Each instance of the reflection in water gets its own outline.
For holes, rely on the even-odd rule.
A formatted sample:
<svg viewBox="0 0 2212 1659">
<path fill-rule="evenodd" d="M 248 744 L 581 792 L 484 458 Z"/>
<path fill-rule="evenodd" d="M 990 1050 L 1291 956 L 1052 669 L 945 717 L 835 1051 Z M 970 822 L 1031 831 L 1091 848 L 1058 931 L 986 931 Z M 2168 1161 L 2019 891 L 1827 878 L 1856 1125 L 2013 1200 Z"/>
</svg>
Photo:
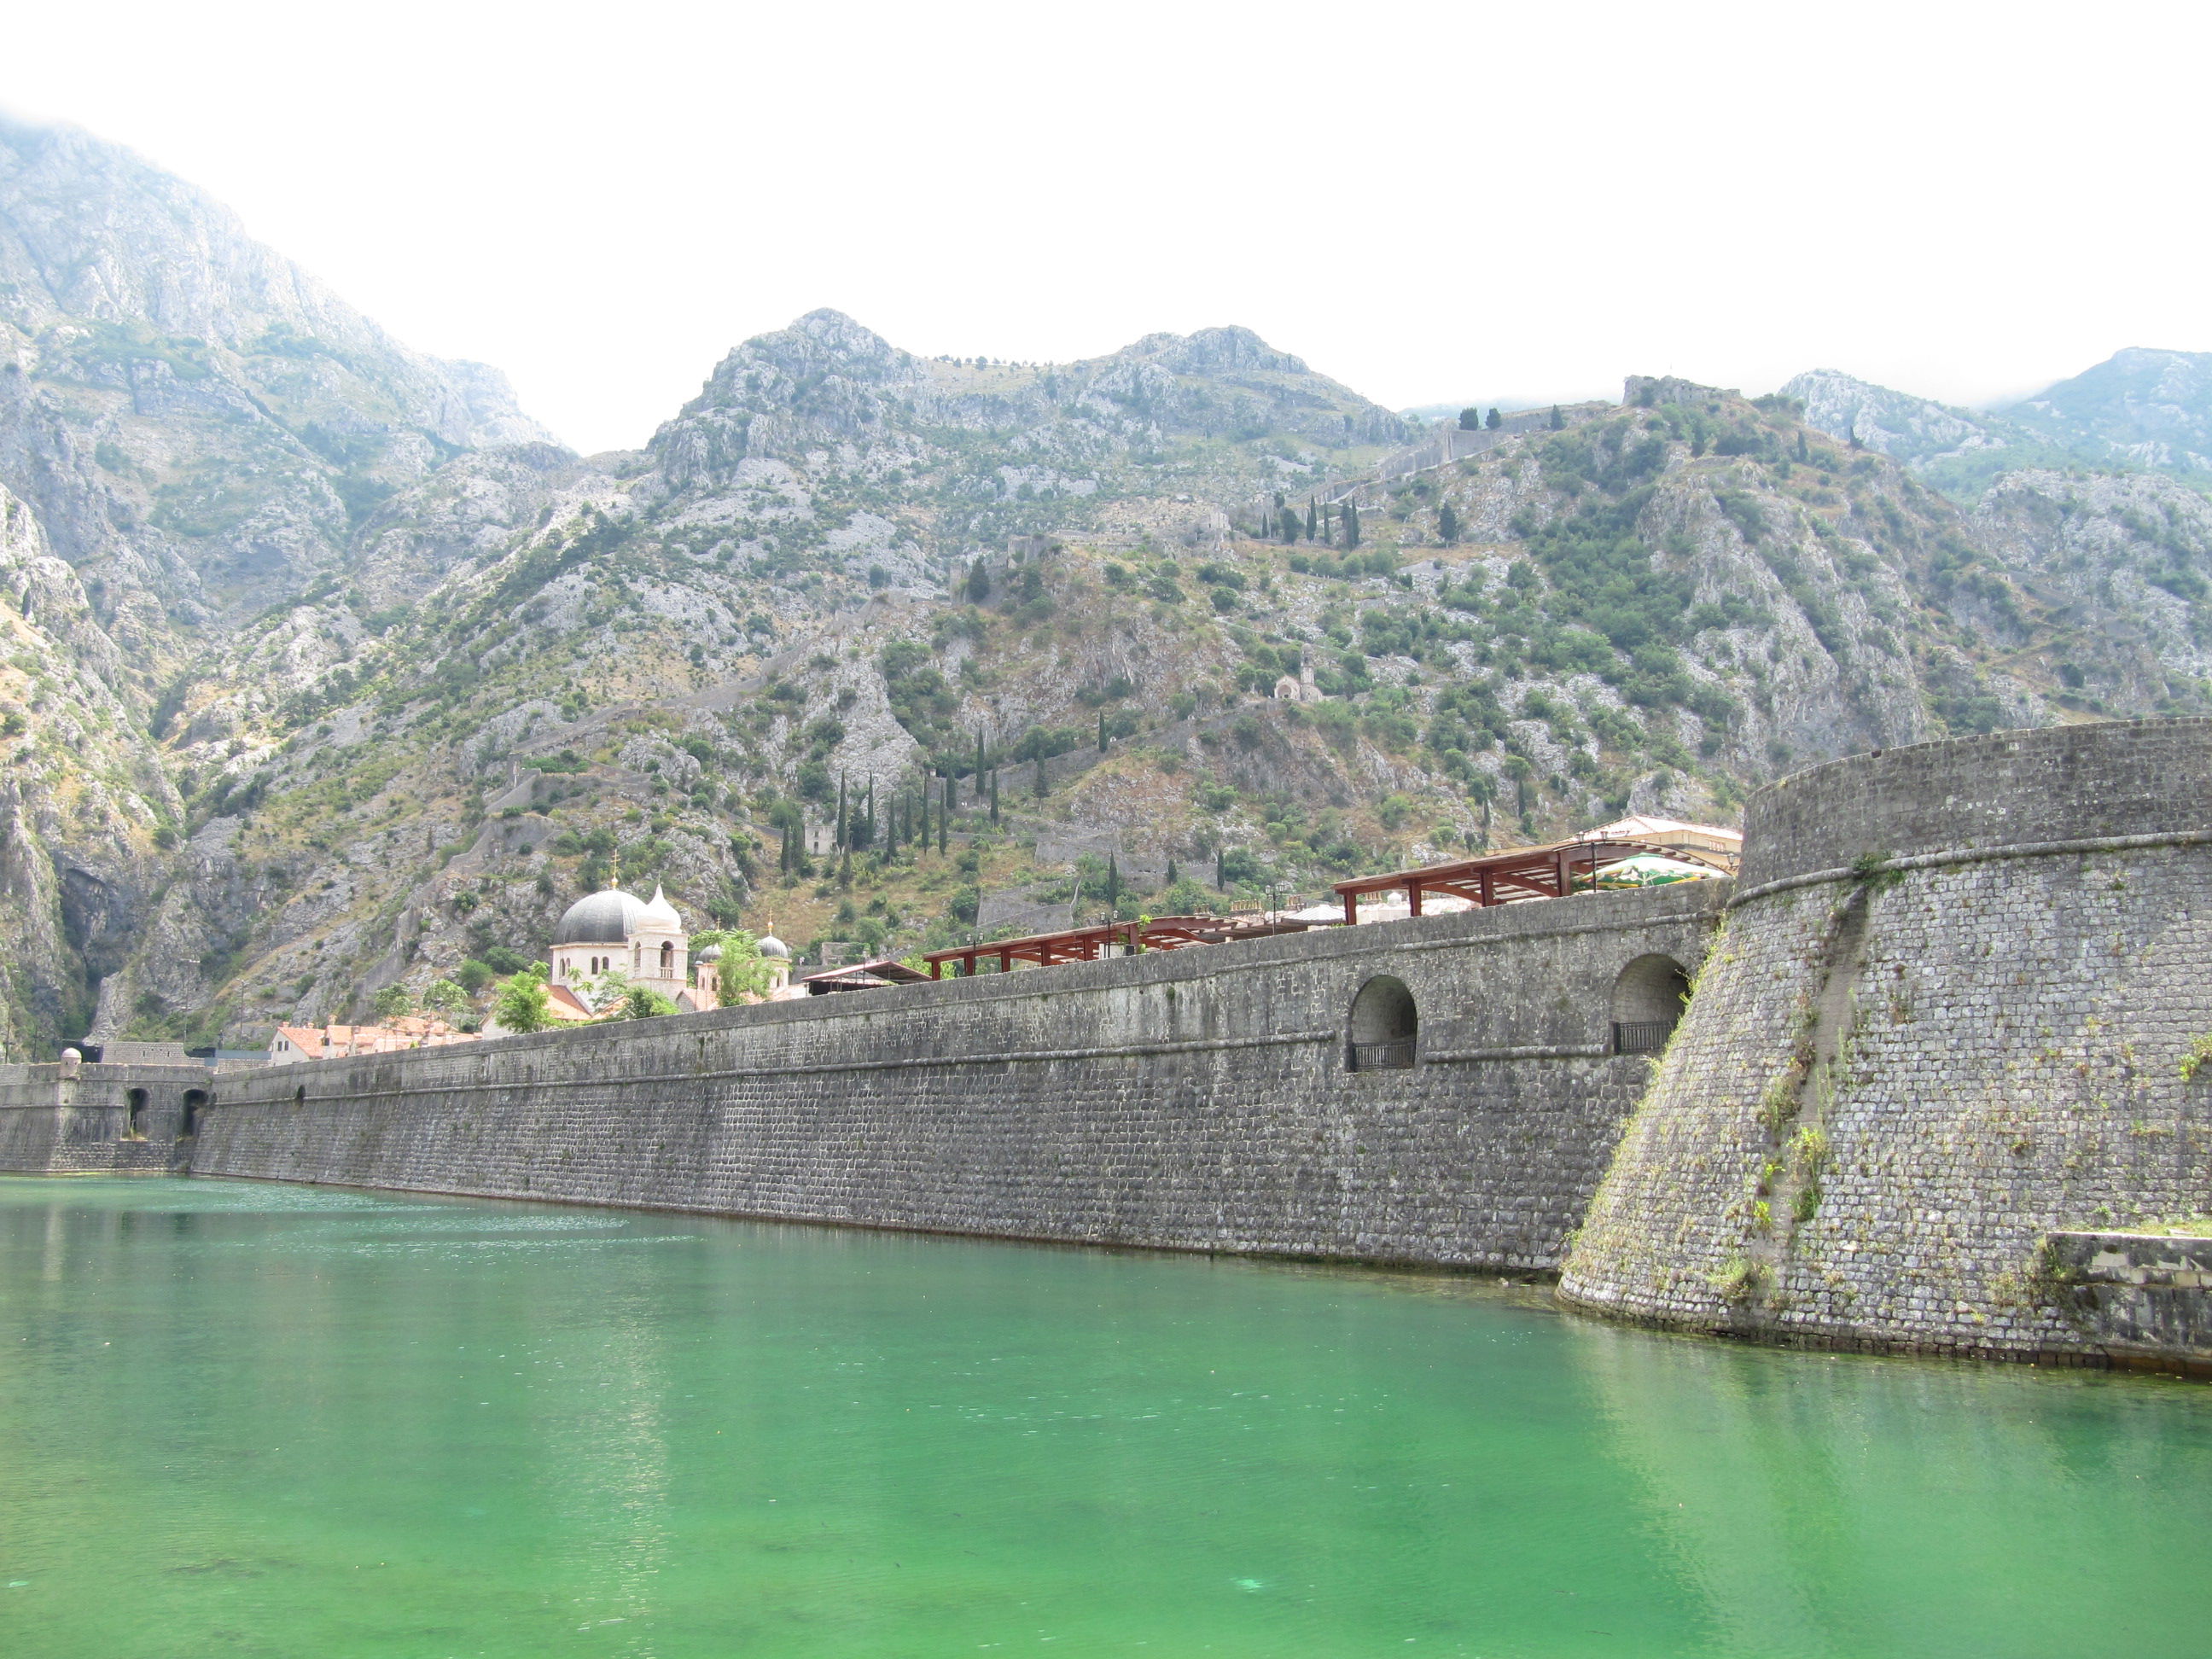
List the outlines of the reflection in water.
<svg viewBox="0 0 2212 1659">
<path fill-rule="evenodd" d="M 2124 1376 L 1792 1352 L 1676 1338 L 1574 1321 L 1564 1324 L 1576 1368 L 1590 1381 L 1619 1457 L 1638 1475 L 1644 1509 L 1672 1558 L 1701 1593 L 1729 1652 L 1778 1656 L 1842 1653 L 2068 1655 L 2187 1645 L 2186 1624 L 2203 1613 L 2198 1586 L 2175 1583 L 2172 1522 L 2201 1528 L 2207 1512 L 2188 1492 L 2212 1475 L 2212 1397 L 2189 1385 Z"/>
<path fill-rule="evenodd" d="M 2211 1391 L 2171 1383 L 1751 1351 L 1568 1321 L 1531 1293 L 1461 1281 L 223 1182 L 0 1181 L 0 1652 L 49 1655 L 629 1656 L 629 1659 L 830 1659 L 1024 1650 L 1071 1654 L 1279 1656 L 1917 1656 L 2190 1651 L 2212 1609 L 2212 1587 L 2173 1566 L 2172 1541 L 2206 1535 Z"/>
</svg>

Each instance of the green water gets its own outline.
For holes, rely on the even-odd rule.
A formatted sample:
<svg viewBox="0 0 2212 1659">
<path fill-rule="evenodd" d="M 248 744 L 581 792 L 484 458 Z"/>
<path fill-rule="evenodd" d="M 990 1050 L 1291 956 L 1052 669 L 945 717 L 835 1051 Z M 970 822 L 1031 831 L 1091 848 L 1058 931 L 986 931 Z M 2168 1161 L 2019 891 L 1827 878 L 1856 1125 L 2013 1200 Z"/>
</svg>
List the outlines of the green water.
<svg viewBox="0 0 2212 1659">
<path fill-rule="evenodd" d="M 1623 1330 L 1556 1315 L 1533 1293 L 1450 1280 L 214 1182 L 0 1182 L 0 1655 L 165 1659 L 169 1656 L 628 1656 L 826 1659 L 978 1654 L 1299 1656 L 2153 1656 L 2212 1650 L 2212 1389 L 2158 1380 L 1774 1352 Z"/>
</svg>

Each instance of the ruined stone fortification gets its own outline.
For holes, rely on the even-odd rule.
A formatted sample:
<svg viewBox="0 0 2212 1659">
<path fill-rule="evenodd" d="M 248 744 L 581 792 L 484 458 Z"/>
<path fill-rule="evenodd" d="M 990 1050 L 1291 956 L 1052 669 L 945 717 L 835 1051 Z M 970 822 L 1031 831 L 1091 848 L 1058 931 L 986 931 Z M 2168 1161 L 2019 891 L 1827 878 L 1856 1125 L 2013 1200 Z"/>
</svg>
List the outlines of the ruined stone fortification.
<svg viewBox="0 0 2212 1659">
<path fill-rule="evenodd" d="M 2212 1203 L 2212 1071 L 2186 1081 L 2179 1062 L 2212 1019 L 2212 721 L 2068 727 L 1924 745 L 1838 762 L 1782 781 L 1753 799 L 1740 884 L 1682 1025 L 1629 1127 L 1567 1262 L 1561 1293 L 1571 1304 L 1653 1322 L 1840 1345 L 1977 1353 L 2087 1354 L 2159 1347 L 2106 1327 L 2087 1249 L 2045 1245 L 2054 1231 L 2111 1232 L 2204 1214 Z M 2201 1296 L 2184 1268 L 2166 1289 Z"/>
<path fill-rule="evenodd" d="M 1572 1305 L 1661 1325 L 1829 1345 L 2024 1357 L 2212 1363 L 2212 1245 L 2146 1231 L 2212 1210 L 2212 1067 L 2185 1079 L 2181 1062 L 2212 1016 L 2212 720 L 2027 732 L 1893 750 L 1814 769 L 1754 798 L 1741 881 L 1598 895 L 1056 969 L 222 1076 L 181 1143 L 187 1074 L 167 1067 L 16 1067 L 0 1079 L 0 1168 L 161 1170 L 176 1143 L 194 1172 L 1034 1238 L 1549 1273 Z M 1616 1052 L 1618 1036 L 1670 1012 L 1675 972 L 1695 972 L 1698 988 L 1661 1061 Z M 1419 1028 L 1409 1047 L 1370 1018 L 1410 998 Z M 120 1143 L 134 1085 L 145 1143 Z"/>
</svg>

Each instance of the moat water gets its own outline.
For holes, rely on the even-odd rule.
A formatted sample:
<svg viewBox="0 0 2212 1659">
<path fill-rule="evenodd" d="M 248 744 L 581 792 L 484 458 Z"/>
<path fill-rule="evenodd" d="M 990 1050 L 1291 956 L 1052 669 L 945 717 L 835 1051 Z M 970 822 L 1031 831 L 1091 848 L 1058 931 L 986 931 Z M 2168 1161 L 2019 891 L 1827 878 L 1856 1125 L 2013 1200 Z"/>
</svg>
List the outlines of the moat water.
<svg viewBox="0 0 2212 1659">
<path fill-rule="evenodd" d="M 27 1659 L 196 1659 L 199 1656 L 880 1659 L 1000 1653 L 1284 1659 L 1344 1656 L 2058 1656 L 2203 1653 L 2212 1626 L 2212 1388 L 2157 1379 L 1773 1352 L 1616 1328 L 1557 1314 L 1534 1291 L 1448 1279 L 219 1182 L 0 1180 L 0 1653 Z"/>
</svg>

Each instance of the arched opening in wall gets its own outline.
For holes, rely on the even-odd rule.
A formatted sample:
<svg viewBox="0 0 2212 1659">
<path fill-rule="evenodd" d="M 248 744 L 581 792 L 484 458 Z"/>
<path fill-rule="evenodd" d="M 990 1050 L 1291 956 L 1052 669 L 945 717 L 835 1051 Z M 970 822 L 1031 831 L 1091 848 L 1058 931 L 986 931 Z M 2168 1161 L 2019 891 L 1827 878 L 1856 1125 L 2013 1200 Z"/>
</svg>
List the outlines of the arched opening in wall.
<svg viewBox="0 0 2212 1659">
<path fill-rule="evenodd" d="M 143 1138 L 143 1118 L 149 1098 L 147 1089 L 135 1087 L 127 1091 L 125 1137 L 133 1139 Z"/>
<path fill-rule="evenodd" d="M 205 1091 L 194 1089 L 186 1091 L 182 1097 L 179 1131 L 179 1138 L 189 1138 L 196 1134 L 200 1115 L 209 1103 L 209 1096 Z"/>
<path fill-rule="evenodd" d="M 1656 1054 L 1663 1048 L 1680 1022 L 1691 990 L 1689 975 L 1680 963 L 1667 955 L 1654 953 L 1634 958 L 1621 969 L 1615 981 L 1611 1003 L 1612 1049 L 1618 1054 Z"/>
<path fill-rule="evenodd" d="M 1350 1011 L 1347 1067 L 1354 1071 L 1407 1067 L 1414 1065 L 1418 1036 L 1418 1011 L 1412 993 L 1401 980 L 1391 975 L 1378 975 L 1364 982 L 1355 997 Z"/>
<path fill-rule="evenodd" d="M 664 941 L 659 948 L 659 963 L 661 977 L 672 976 L 673 972 L 674 946 L 672 943 Z"/>
</svg>

